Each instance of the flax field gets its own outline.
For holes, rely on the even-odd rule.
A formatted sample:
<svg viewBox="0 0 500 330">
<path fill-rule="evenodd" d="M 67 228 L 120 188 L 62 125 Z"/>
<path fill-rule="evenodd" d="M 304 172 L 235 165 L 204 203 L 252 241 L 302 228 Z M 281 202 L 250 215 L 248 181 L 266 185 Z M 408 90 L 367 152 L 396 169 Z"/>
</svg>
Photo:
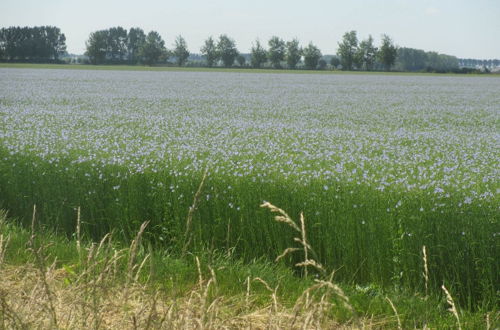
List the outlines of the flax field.
<svg viewBox="0 0 500 330">
<path fill-rule="evenodd" d="M 474 308 L 498 307 L 500 275 L 500 183 L 500 79 L 495 77 L 418 75 L 348 74 L 286 74 L 231 72 L 174 72 L 66 70 L 0 68 L 0 206 L 28 225 L 34 203 L 41 223 L 71 236 L 75 231 L 76 208 L 81 207 L 82 232 L 95 240 L 112 230 L 125 238 L 132 238 L 144 221 L 151 221 L 144 236 L 155 248 L 174 252 L 186 247 L 186 229 L 190 231 L 189 249 L 229 250 L 243 260 L 274 258 L 290 245 L 294 230 L 273 221 L 273 215 L 258 206 L 267 201 L 279 206 L 296 219 L 302 211 L 306 220 L 307 235 L 316 260 L 335 273 L 335 279 L 346 283 L 416 290 L 423 295 L 429 291 L 438 294 L 443 283 L 463 306 Z M 424 277 L 422 246 L 427 250 L 428 280 Z M 292 254 L 280 261 L 292 265 L 297 262 Z"/>
</svg>

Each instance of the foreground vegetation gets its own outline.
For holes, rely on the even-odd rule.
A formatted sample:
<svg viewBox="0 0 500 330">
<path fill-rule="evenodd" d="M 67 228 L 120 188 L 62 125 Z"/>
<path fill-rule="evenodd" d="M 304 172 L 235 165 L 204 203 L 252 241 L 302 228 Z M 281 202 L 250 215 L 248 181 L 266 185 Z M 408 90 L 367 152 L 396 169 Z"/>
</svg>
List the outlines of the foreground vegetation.
<svg viewBox="0 0 500 330">
<path fill-rule="evenodd" d="M 116 241 L 113 234 L 107 235 L 99 242 L 93 242 L 81 234 L 78 217 L 75 222 L 75 234 L 69 239 L 56 235 L 39 224 L 34 207 L 31 230 L 25 229 L 6 217 L 6 213 L 0 211 L 0 327 L 20 329 L 43 328 L 101 329 L 132 328 L 154 329 L 207 328 L 257 328 L 261 329 L 350 328 L 378 329 L 383 328 L 474 328 L 495 329 L 499 324 L 499 313 L 486 311 L 467 312 L 457 308 L 450 293 L 436 296 L 424 296 L 406 291 L 385 290 L 377 286 L 336 285 L 334 274 L 319 275 L 316 279 L 296 277 L 291 271 L 277 264 L 272 264 L 262 259 L 244 262 L 227 251 L 206 250 L 182 255 L 153 249 L 143 239 L 146 222 L 128 247 L 121 241 Z"/>
<path fill-rule="evenodd" d="M 296 230 L 271 221 L 269 212 L 257 207 L 266 200 L 275 202 L 295 218 L 304 211 L 309 244 L 315 248 L 310 255 L 340 282 L 433 296 L 442 294 L 443 283 L 462 309 L 487 311 L 498 308 L 499 274 L 497 167 L 497 79 L 382 75 L 265 75 L 192 72 L 151 72 L 3 69 L 1 76 L 0 123 L 0 193 L 2 205 L 29 226 L 33 204 L 38 205 L 39 222 L 63 235 L 73 235 L 76 210 L 81 205 L 82 232 L 96 241 L 111 231 L 124 243 L 133 239 L 144 220 L 150 221 L 142 236 L 156 250 L 182 254 L 207 250 L 229 251 L 238 260 L 251 261 L 262 257 L 272 261 L 289 246 Z M 290 267 L 305 260 L 298 254 L 289 254 L 280 261 Z M 428 278 L 422 277 L 424 246 L 427 254 Z M 299 275 L 305 275 L 305 269 L 293 269 Z M 311 268 L 309 276 L 321 273 Z"/>
</svg>

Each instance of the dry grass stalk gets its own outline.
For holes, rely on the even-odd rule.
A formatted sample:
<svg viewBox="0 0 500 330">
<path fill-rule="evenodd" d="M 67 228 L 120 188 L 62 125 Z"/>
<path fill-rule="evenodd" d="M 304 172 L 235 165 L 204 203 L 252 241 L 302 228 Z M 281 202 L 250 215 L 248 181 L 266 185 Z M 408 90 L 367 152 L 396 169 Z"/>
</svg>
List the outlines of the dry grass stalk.
<svg viewBox="0 0 500 330">
<path fill-rule="evenodd" d="M 335 294 L 334 285 L 325 281 L 319 281 L 307 291 L 311 297 L 308 302 L 308 309 L 304 308 L 303 296 L 296 304 L 295 310 L 282 305 L 278 300 L 276 290 L 262 279 L 253 279 L 261 283 L 269 290 L 271 301 L 268 305 L 248 309 L 246 299 L 241 296 L 224 297 L 220 296 L 211 297 L 216 281 L 212 278 L 202 279 L 202 286 L 196 286 L 192 291 L 180 296 L 169 296 L 169 292 L 161 291 L 152 292 L 145 286 L 139 283 L 130 283 L 126 299 L 120 279 L 122 275 L 118 273 L 106 273 L 105 280 L 96 285 L 97 291 L 88 290 L 88 286 L 94 286 L 92 277 L 85 281 L 64 281 L 73 276 L 64 269 L 50 267 L 47 272 L 47 280 L 54 293 L 54 305 L 60 328 L 77 329 L 87 329 L 94 326 L 103 329 L 275 329 L 349 329 L 357 327 L 348 324 L 343 327 L 332 319 L 328 314 L 332 307 L 331 294 Z M 43 287 L 40 282 L 40 272 L 30 264 L 18 268 L 11 267 L 0 270 L 0 306 L 4 304 L 5 328 L 52 328 L 49 310 L 43 307 L 47 298 L 43 293 Z M 250 305 L 255 296 L 248 288 L 248 300 Z M 96 300 L 96 307 L 92 306 L 92 300 Z M 97 273 L 94 278 L 100 278 Z"/>
<path fill-rule="evenodd" d="M 500 326 L 500 311 L 495 311 L 491 312 L 487 312 L 485 316 L 486 330 L 494 329 L 496 330 L 500 329 L 499 324 Z M 493 328 L 492 326 L 493 324 Z"/>
<path fill-rule="evenodd" d="M 277 213 L 281 214 L 279 216 L 275 216 L 275 221 L 280 222 L 286 223 L 287 224 L 293 228 L 298 232 L 301 232 L 300 228 L 297 225 L 285 211 L 275 206 L 268 202 L 265 202 L 259 206 L 261 207 L 270 209 L 271 212 Z"/>
<path fill-rule="evenodd" d="M 448 309 L 455 317 L 457 321 L 458 327 L 459 330 L 461 330 L 461 325 L 459 317 L 458 312 L 454 303 L 454 301 L 451 295 L 447 289 L 443 284 L 441 288 L 445 293 L 447 301 L 447 302 L 450 306 L 450 308 Z"/>
<path fill-rule="evenodd" d="M 51 317 L 51 326 L 57 328 L 58 326 L 57 316 L 54 305 L 54 300 L 53 293 L 49 285 L 45 268 L 45 259 L 43 255 L 44 251 L 44 247 L 42 244 L 39 248 L 36 243 L 35 224 L 36 226 L 36 203 L 33 207 L 32 219 L 31 228 L 31 234 L 29 242 L 29 247 L 31 251 L 35 258 L 35 265 L 41 276 L 40 277 L 44 293 L 47 299 L 46 302 L 46 306 L 50 313 Z"/>
<path fill-rule="evenodd" d="M 197 256 L 195 257 L 198 273 L 198 284 L 201 289 L 203 286 L 203 278 L 201 269 L 201 265 L 198 257 Z"/>
<path fill-rule="evenodd" d="M 275 260 L 276 262 L 278 261 L 290 253 L 302 250 L 299 248 L 288 248 L 284 250 L 282 254 L 281 253 L 278 257 L 277 256 Z"/>
<path fill-rule="evenodd" d="M 311 266 L 320 272 L 324 274 L 325 270 L 322 265 L 318 263 L 315 260 L 311 259 L 307 259 L 309 260 L 295 264 L 295 266 L 299 267 L 303 267 L 307 270 L 307 266 Z"/>
<path fill-rule="evenodd" d="M 149 221 L 143 222 L 137 234 L 135 239 L 132 242 L 129 251 L 129 258 L 127 267 L 127 271 L 128 277 L 129 279 L 133 278 L 133 274 L 134 270 L 136 264 L 135 261 L 138 251 L 139 248 L 141 244 L 141 239 L 146 227 L 149 223 Z"/>
<path fill-rule="evenodd" d="M 307 242 L 306 237 L 305 220 L 303 214 L 303 212 L 300 213 L 301 233 L 302 238 L 301 242 L 304 248 L 304 256 L 305 260 L 303 264 L 306 279 L 308 276 L 308 269 L 307 267 L 310 261 L 308 256 L 308 252 L 310 248 L 310 247 Z M 296 266 L 303 266 L 298 264 L 297 264 Z"/>
<path fill-rule="evenodd" d="M 76 245 L 78 254 L 80 257 L 81 259 L 81 213 L 80 206 L 78 206 L 77 210 L 77 214 L 76 233 Z"/>
<path fill-rule="evenodd" d="M 249 309 L 250 303 L 250 293 L 251 287 L 250 278 L 248 275 L 246 281 L 247 285 L 246 287 L 245 304 L 246 308 Z"/>
<path fill-rule="evenodd" d="M 269 315 L 268 320 L 267 328 L 270 329 L 275 329 L 279 328 L 280 323 L 276 324 L 276 319 L 273 318 L 272 315 L 276 315 L 280 308 L 280 304 L 279 306 L 278 301 L 277 294 L 278 286 L 274 289 L 272 289 L 268 283 L 264 280 L 259 277 L 257 277 L 253 279 L 253 280 L 260 283 L 264 285 L 264 286 L 271 294 L 272 305 L 271 306 L 268 310 Z"/>
<path fill-rule="evenodd" d="M 295 303 L 293 310 L 294 317 L 287 326 L 287 328 L 296 328 L 301 323 L 300 328 L 305 329 L 320 329 L 324 328 L 324 325 L 329 323 L 331 320 L 328 314 L 332 309 L 336 307 L 336 298 L 339 298 L 343 307 L 348 309 L 352 314 L 353 310 L 348 298 L 340 287 L 336 285 L 332 282 L 333 272 L 328 280 L 315 280 L 315 284 L 305 290 Z"/>
<path fill-rule="evenodd" d="M 2 267 L 5 257 L 5 255 L 10 238 L 10 235 L 6 236 L 6 237 L 2 234 L 0 234 L 0 268 Z M 5 220 L 7 215 L 5 211 L 0 210 L 0 228 L 1 228 Z"/>
<path fill-rule="evenodd" d="M 321 328 L 321 324 L 327 319 L 326 313 L 333 305 L 330 298 L 333 293 L 342 303 L 343 307 L 353 313 L 353 309 L 349 302 L 348 298 L 340 287 L 334 284 L 332 281 L 334 273 L 333 272 L 328 280 L 315 280 L 316 284 L 305 290 L 294 306 L 294 315 L 291 321 L 288 325 L 289 328 L 295 328 L 297 324 L 297 320 L 302 311 L 302 328 L 306 329 L 313 328 Z M 300 244 L 302 248 L 286 248 L 283 253 L 276 258 L 276 262 L 290 253 L 302 250 L 304 254 L 304 260 L 294 265 L 304 268 L 304 276 L 308 277 L 308 267 L 313 267 L 319 272 L 324 274 L 326 272 L 323 266 L 309 257 L 309 252 L 313 252 L 312 248 L 308 242 L 306 233 L 305 218 L 302 212 L 300 214 L 300 227 L 296 224 L 286 212 L 268 202 L 264 202 L 261 206 L 269 209 L 273 212 L 280 214 L 274 218 L 276 221 L 285 223 L 300 233 L 302 237 L 295 237 L 294 241 Z M 274 298 L 276 295 L 276 290 L 273 291 L 263 280 L 256 278 L 256 280 L 264 284 L 269 291 L 274 292 Z M 321 295 L 318 293 L 325 292 Z"/>
<path fill-rule="evenodd" d="M 4 236 L 2 233 L 0 236 L 0 267 L 1 269 L 5 256 L 5 255 L 10 238 L 9 236 L 5 237 Z"/>
<path fill-rule="evenodd" d="M 423 275 L 425 280 L 425 297 L 427 300 L 428 296 L 428 289 L 429 277 L 428 262 L 426 250 L 426 246 L 424 245 L 422 249 L 423 255 L 424 271 Z"/>
<path fill-rule="evenodd" d="M 201 194 L 205 181 L 208 175 L 208 167 L 204 173 L 202 179 L 198 188 L 193 198 L 193 205 L 189 208 L 188 215 L 186 221 L 186 227 L 184 237 L 184 244 L 182 250 L 182 256 L 185 256 L 192 240 L 192 222 L 194 213 L 197 209 Z"/>
<path fill-rule="evenodd" d="M 302 250 L 304 254 L 304 260 L 294 265 L 298 267 L 303 267 L 304 271 L 304 275 L 307 279 L 308 275 L 308 267 L 311 266 L 320 272 L 324 274 L 325 270 L 323 266 L 314 260 L 309 258 L 309 252 L 313 252 L 312 248 L 309 244 L 307 240 L 305 221 L 304 215 L 301 211 L 300 216 L 300 228 L 285 211 L 279 208 L 268 202 L 265 202 L 259 206 L 270 209 L 271 212 L 279 213 L 279 215 L 275 217 L 275 221 L 285 223 L 300 233 L 302 237 L 295 237 L 294 241 L 298 243 L 303 247 L 299 248 L 287 248 L 274 260 L 278 261 L 290 253 Z"/>
<path fill-rule="evenodd" d="M 400 318 L 396 308 L 392 301 L 391 302 L 390 298 L 386 297 L 386 299 L 389 303 L 396 316 L 398 324 L 398 330 L 402 330 L 402 326 Z"/>
</svg>

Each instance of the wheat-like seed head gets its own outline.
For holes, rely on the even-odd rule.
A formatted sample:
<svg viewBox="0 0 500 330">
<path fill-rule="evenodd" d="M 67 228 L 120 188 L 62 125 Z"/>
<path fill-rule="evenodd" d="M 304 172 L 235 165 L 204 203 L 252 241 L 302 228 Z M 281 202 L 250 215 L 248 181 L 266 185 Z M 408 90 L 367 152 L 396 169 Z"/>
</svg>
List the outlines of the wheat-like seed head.
<svg viewBox="0 0 500 330">
<path fill-rule="evenodd" d="M 262 283 L 265 286 L 268 291 L 273 292 L 275 291 L 269 286 L 269 285 L 266 281 L 259 277 L 257 277 L 252 280 L 255 281 Z"/>
<path fill-rule="evenodd" d="M 325 270 L 322 265 L 318 263 L 314 260 L 313 259 L 309 259 L 302 262 L 295 264 L 295 266 L 300 267 L 304 267 L 311 266 L 323 273 L 325 272 Z"/>
<path fill-rule="evenodd" d="M 387 302 L 388 301 L 396 316 L 398 324 L 398 330 L 402 330 L 402 326 L 399 315 L 395 306 L 389 297 L 386 297 Z"/>
<path fill-rule="evenodd" d="M 458 312 L 454 303 L 454 301 L 451 295 L 447 289 L 443 284 L 441 288 L 445 293 L 447 301 L 447 302 L 450 306 L 450 308 L 448 309 L 455 317 L 457 319 L 458 329 L 461 330 L 461 326 L 459 317 Z"/>
<path fill-rule="evenodd" d="M 267 208 L 272 212 L 281 214 L 277 216 L 275 216 L 275 221 L 280 222 L 286 223 L 287 224 L 296 230 L 296 231 L 301 232 L 300 228 L 298 226 L 284 210 L 275 206 L 268 202 L 264 202 L 264 203 L 260 205 L 260 207 Z"/>
<path fill-rule="evenodd" d="M 301 250 L 302 249 L 296 248 L 288 248 L 284 250 L 282 254 L 278 256 L 275 260 L 276 262 L 280 260 L 280 259 L 284 257 L 288 254 L 293 252 Z"/>
<path fill-rule="evenodd" d="M 275 221 L 285 223 L 287 224 L 296 230 L 300 232 L 300 230 L 297 225 L 293 222 L 293 220 L 286 216 L 278 215 L 280 216 L 275 216 Z"/>
<path fill-rule="evenodd" d="M 428 267 L 428 263 L 426 250 L 426 246 L 424 245 L 422 249 L 423 254 L 424 270 L 423 277 L 424 275 L 425 283 L 425 293 L 427 299 L 428 291 L 429 274 Z"/>
</svg>

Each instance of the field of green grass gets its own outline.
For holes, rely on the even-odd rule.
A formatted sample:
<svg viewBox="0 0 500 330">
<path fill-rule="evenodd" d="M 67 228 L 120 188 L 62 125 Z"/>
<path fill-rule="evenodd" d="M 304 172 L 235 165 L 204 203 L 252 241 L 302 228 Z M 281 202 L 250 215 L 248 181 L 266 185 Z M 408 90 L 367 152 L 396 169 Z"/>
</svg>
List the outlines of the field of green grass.
<svg viewBox="0 0 500 330">
<path fill-rule="evenodd" d="M 303 211 L 311 256 L 329 272 L 335 271 L 335 280 L 349 285 L 372 286 L 441 297 L 443 283 L 462 307 L 471 310 L 498 310 L 500 237 L 498 207 L 499 129 L 500 79 L 467 76 L 350 74 L 281 74 L 241 70 L 203 70 L 155 68 L 151 71 L 120 70 L 63 70 L 51 65 L 52 70 L 33 70 L 38 66 L 24 65 L 0 69 L 0 206 L 29 225 L 33 204 L 37 204 L 39 223 L 69 236 L 75 232 L 76 208 L 81 207 L 82 231 L 86 237 L 98 240 L 109 231 L 127 242 L 134 237 L 143 221 L 150 221 L 143 238 L 157 250 L 179 255 L 201 251 L 231 252 L 237 259 L 247 262 L 262 258 L 273 260 L 292 244 L 296 230 L 274 221 L 269 210 L 259 207 L 265 200 L 284 209 L 296 222 Z M 280 262 L 304 276 L 304 267 L 293 267 L 305 258 L 300 252 L 283 257 Z M 424 273 L 423 246 L 427 254 L 427 280 Z M 322 275 L 309 266 L 309 275 Z"/>
<path fill-rule="evenodd" d="M 240 68 L 236 67 L 232 68 L 215 67 L 211 68 L 203 67 L 187 67 L 165 66 L 160 65 L 156 66 L 132 65 L 99 65 L 77 64 L 48 64 L 26 63 L 0 63 L 0 68 L 47 69 L 91 70 L 136 71 L 164 71 L 199 72 L 222 72 L 245 73 L 266 73 L 279 74 L 283 73 L 288 74 L 322 74 L 373 75 L 404 75 L 435 76 L 435 73 L 405 72 L 388 72 L 350 71 L 328 70 L 300 70 L 278 69 L 268 69 Z M 467 74 L 467 76 L 471 76 L 492 77 L 492 75 L 476 74 Z M 460 76 L 459 74 L 449 73 L 437 75 L 441 76 Z"/>
</svg>

